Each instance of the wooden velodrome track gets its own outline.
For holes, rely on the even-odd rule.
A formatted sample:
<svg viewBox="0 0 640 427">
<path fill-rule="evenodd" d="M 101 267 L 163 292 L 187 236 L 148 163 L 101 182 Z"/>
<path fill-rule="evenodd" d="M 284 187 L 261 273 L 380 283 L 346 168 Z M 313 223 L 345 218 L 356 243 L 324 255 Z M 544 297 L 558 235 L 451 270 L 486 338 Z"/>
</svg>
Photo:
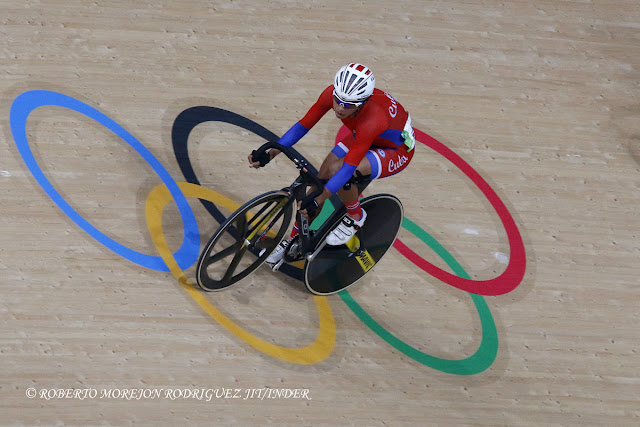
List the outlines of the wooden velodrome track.
<svg viewBox="0 0 640 427">
<path fill-rule="evenodd" d="M 98 2 L 57 0 L 44 2 L 0 2 L 2 129 L 0 148 L 0 362 L 0 424 L 129 424 L 314 425 L 535 424 L 636 425 L 640 423 L 639 291 L 640 231 L 640 6 L 636 0 L 508 2 L 424 1 L 387 2 L 283 1 Z M 489 200 L 473 180 L 436 150 L 419 143 L 413 162 L 403 174 L 373 184 L 365 193 L 390 192 L 403 200 L 407 222 L 399 236 L 405 252 L 393 248 L 372 273 L 342 296 L 312 297 L 301 283 L 263 267 L 236 287 L 220 293 L 204 293 L 178 281 L 160 257 L 163 238 L 193 282 L 193 244 L 202 245 L 219 224 L 196 198 L 211 198 L 223 214 L 260 193 L 287 185 L 296 172 L 282 157 L 262 170 L 249 170 L 245 156 L 264 141 L 250 130 L 206 117 L 188 136 L 190 162 L 202 187 L 183 185 L 161 214 L 144 211 L 152 190 L 161 183 L 186 182 L 175 154 L 172 127 L 179 114 L 200 105 L 236 112 L 280 136 L 304 114 L 343 63 L 362 61 L 374 70 L 378 86 L 394 95 L 412 114 L 414 127 L 436 139 L 476 172 L 497 197 Z M 317 164 L 331 148 L 340 123 L 329 113 L 296 147 Z M 418 267 L 429 264 L 488 284 L 455 287 Z M 526 251 L 526 270 L 521 284 L 515 266 L 520 237 Z M 139 141 L 139 146 L 113 133 L 118 124 Z M 504 203 L 507 228 L 495 208 L 496 198 Z"/>
</svg>

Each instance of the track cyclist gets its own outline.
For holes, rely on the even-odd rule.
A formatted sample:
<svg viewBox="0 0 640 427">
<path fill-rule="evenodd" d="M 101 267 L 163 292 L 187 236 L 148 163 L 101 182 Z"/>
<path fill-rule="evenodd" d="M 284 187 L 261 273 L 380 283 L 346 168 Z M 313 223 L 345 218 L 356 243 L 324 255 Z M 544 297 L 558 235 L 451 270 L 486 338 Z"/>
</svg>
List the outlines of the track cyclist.
<svg viewBox="0 0 640 427">
<path fill-rule="evenodd" d="M 320 210 L 323 204 L 332 194 L 337 193 L 347 209 L 347 214 L 342 221 L 327 237 L 326 244 L 335 246 L 345 244 L 367 220 L 367 213 L 361 208 L 357 186 L 348 184 L 351 178 L 366 177 L 377 179 L 393 175 L 405 169 L 414 155 L 415 138 L 410 116 L 400 103 L 387 93 L 375 88 L 375 79 L 371 70 L 362 64 L 351 63 L 342 67 L 335 75 L 334 83 L 327 87 L 302 119 L 291 127 L 278 142 L 284 146 L 294 146 L 331 108 L 350 132 L 340 140 L 323 161 L 317 176 L 326 183 L 323 192 L 315 198 L 307 197 L 299 205 L 300 213 L 312 219 Z M 280 243 L 266 261 L 275 271 L 279 268 L 289 241 L 299 233 L 296 223 L 289 239 Z M 248 156 L 250 167 L 257 168 L 264 166 L 281 151 L 272 148 L 260 158 L 254 158 L 254 152 Z"/>
</svg>

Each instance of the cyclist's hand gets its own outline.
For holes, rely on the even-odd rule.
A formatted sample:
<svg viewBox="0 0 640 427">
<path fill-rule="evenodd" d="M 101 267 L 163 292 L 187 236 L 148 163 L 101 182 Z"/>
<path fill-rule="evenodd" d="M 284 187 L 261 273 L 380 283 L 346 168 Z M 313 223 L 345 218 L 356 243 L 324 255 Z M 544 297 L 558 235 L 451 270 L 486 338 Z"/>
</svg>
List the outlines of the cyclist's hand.
<svg viewBox="0 0 640 427">
<path fill-rule="evenodd" d="M 263 153 L 259 158 L 256 155 L 257 151 L 253 150 L 251 154 L 248 156 L 248 160 L 251 168 L 259 168 L 264 166 L 267 164 L 281 152 L 280 150 L 274 149 L 273 148 L 268 151 Z"/>
<path fill-rule="evenodd" d="M 263 155 L 257 156 L 257 151 L 253 150 L 251 154 L 247 157 L 251 168 L 259 168 L 264 166 L 269 163 L 272 157 L 270 153 L 266 151 L 261 154 Z"/>
<path fill-rule="evenodd" d="M 301 215 L 305 216 L 309 219 L 315 217 L 319 204 L 317 200 L 312 197 L 308 196 L 299 203 L 298 207 Z"/>
<path fill-rule="evenodd" d="M 253 154 L 251 154 L 248 156 L 249 166 L 252 168 L 260 168 L 260 162 L 254 162 L 253 159 Z"/>
</svg>

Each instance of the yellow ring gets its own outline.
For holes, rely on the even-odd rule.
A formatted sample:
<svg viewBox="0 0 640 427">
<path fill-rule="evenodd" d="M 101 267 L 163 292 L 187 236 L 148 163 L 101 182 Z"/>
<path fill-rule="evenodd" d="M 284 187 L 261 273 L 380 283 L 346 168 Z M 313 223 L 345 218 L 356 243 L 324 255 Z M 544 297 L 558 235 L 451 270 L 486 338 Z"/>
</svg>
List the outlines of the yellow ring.
<svg viewBox="0 0 640 427">
<path fill-rule="evenodd" d="M 335 345 L 336 335 L 336 328 L 334 319 L 326 297 L 313 295 L 319 314 L 319 330 L 315 341 L 308 346 L 297 348 L 290 348 L 274 345 L 259 338 L 243 329 L 217 309 L 196 289 L 176 262 L 166 241 L 162 228 L 162 214 L 166 204 L 173 199 L 165 184 L 160 184 L 151 191 L 148 196 L 145 209 L 148 227 L 153 241 L 160 255 L 172 273 L 190 296 L 214 319 L 236 336 L 258 350 L 273 357 L 288 362 L 300 364 L 312 364 L 322 361 L 330 355 Z M 186 197 L 191 197 L 209 201 L 232 211 L 241 206 L 219 193 L 201 186 L 184 182 L 177 182 L 178 186 Z"/>
</svg>

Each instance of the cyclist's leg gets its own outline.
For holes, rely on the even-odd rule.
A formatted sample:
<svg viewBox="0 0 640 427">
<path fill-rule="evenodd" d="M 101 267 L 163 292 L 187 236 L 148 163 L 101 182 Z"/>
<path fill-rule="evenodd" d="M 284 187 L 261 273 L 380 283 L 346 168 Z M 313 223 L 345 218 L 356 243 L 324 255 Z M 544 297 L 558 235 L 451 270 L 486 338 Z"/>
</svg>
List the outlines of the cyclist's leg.
<svg viewBox="0 0 640 427">
<path fill-rule="evenodd" d="M 282 241 L 271 254 L 265 262 L 272 267 L 272 269 L 277 270 L 282 263 L 285 251 L 290 242 L 299 234 L 298 222 L 294 220 L 294 224 L 288 239 Z M 340 157 L 332 152 L 330 152 L 324 160 L 319 170 L 318 175 L 319 178 L 326 181 L 332 177 L 340 168 L 342 166 L 344 154 Z M 319 215 L 323 208 L 324 202 L 321 203 L 313 216 L 309 216 L 309 223 L 312 223 L 315 218 Z M 314 186 L 310 186 L 307 191 L 307 194 L 310 194 L 318 189 Z M 356 193 L 355 200 L 358 200 L 357 188 Z"/>
<path fill-rule="evenodd" d="M 403 144 L 397 147 L 375 146 L 375 140 L 374 145 L 367 153 L 356 170 L 363 175 L 369 175 L 372 180 L 378 179 L 397 174 L 406 168 L 414 155 L 414 151 Z M 327 245 L 338 245 L 343 244 L 353 236 L 359 228 L 363 226 L 367 216 L 366 211 L 361 209 L 358 198 L 359 194 L 357 186 L 348 186 L 337 192 L 347 208 L 349 215 L 343 221 L 327 238 Z M 338 143 L 331 153 L 334 157 L 328 159 L 325 172 L 330 176 L 338 171 L 342 164 L 342 159 L 338 156 L 347 154 L 349 148 L 350 136 L 347 136 L 343 141 Z"/>
<path fill-rule="evenodd" d="M 370 159 L 372 166 L 371 180 L 385 178 L 396 174 L 405 169 L 410 163 L 415 152 L 415 149 L 407 150 L 407 145 L 401 145 L 400 147 L 394 148 L 380 148 L 382 147 L 373 148 L 367 152 L 367 155 Z"/>
<path fill-rule="evenodd" d="M 344 218 L 342 223 L 328 236 L 326 242 L 330 245 L 337 245 L 344 244 L 354 235 L 358 228 L 362 226 L 366 220 L 366 213 L 360 206 L 358 185 L 346 185 L 337 191 L 337 194 L 345 205 L 348 215 Z M 335 175 L 343 165 L 343 160 L 353 142 L 353 137 L 349 134 L 328 154 L 320 169 L 319 176 L 324 179 L 328 179 Z M 373 158 L 371 153 L 367 153 L 354 172 L 354 177 L 371 175 Z"/>
<path fill-rule="evenodd" d="M 320 179 L 326 180 L 330 179 L 333 175 L 339 171 L 343 164 L 343 159 L 346 154 L 346 150 L 340 157 L 341 150 L 338 146 L 328 154 L 321 165 L 318 175 Z M 348 189 L 342 188 L 336 192 L 341 200 L 347 205 L 355 202 L 358 200 L 359 194 L 357 186 L 352 186 Z M 372 175 L 371 155 L 368 152 L 355 170 L 362 175 Z"/>
</svg>

